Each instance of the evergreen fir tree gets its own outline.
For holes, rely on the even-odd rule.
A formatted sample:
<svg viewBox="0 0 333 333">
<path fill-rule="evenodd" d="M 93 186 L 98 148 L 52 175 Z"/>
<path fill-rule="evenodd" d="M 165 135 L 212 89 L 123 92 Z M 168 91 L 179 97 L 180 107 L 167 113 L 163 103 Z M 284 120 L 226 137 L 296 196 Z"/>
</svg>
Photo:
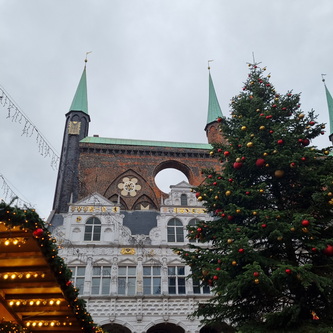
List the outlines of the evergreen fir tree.
<svg viewBox="0 0 333 333">
<path fill-rule="evenodd" d="M 330 148 L 318 149 L 311 145 L 311 140 L 322 134 L 325 126 L 316 121 L 317 117 L 313 110 L 305 114 L 300 109 L 300 95 L 290 91 L 283 95 L 277 93 L 270 81 L 270 75 L 265 75 L 265 68 L 261 68 L 256 64 L 249 64 L 250 72 L 242 92 L 231 100 L 231 119 L 218 119 L 227 144 L 215 144 L 210 154 L 222 163 L 222 173 L 204 169 L 205 182 L 195 189 L 198 200 L 202 200 L 208 212 L 212 213 L 212 220 L 199 222 L 196 227 L 189 227 L 189 238 L 199 243 L 190 243 L 190 250 L 177 249 L 183 260 L 191 267 L 193 279 L 201 281 L 204 286 L 211 286 L 215 296 L 210 302 L 199 305 L 194 315 L 203 316 L 205 324 L 228 321 L 242 332 L 333 332 L 333 224 L 332 220 L 333 198 L 333 160 L 330 154 Z"/>
</svg>

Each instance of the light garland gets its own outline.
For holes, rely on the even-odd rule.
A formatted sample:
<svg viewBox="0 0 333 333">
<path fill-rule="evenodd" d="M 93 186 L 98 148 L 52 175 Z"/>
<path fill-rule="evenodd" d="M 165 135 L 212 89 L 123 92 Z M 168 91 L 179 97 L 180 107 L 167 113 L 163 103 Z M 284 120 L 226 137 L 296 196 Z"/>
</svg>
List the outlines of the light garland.
<svg viewBox="0 0 333 333">
<path fill-rule="evenodd" d="M 40 132 L 37 128 L 29 119 L 14 103 L 7 92 L 0 86 L 0 104 L 5 108 L 7 108 L 7 119 L 11 119 L 12 121 L 23 125 L 22 136 L 31 137 L 35 136 L 38 147 L 39 153 L 44 157 L 51 157 L 51 166 L 55 171 L 58 167 L 60 158 L 53 148 L 49 145 L 47 141 Z"/>
<path fill-rule="evenodd" d="M 8 246 L 12 245 L 20 247 L 26 243 L 28 239 L 23 237 L 14 237 L 16 238 L 12 238 L 0 239 L 0 245 Z"/>
<path fill-rule="evenodd" d="M 37 321 L 29 321 L 25 322 L 25 326 L 28 327 L 43 327 L 51 326 L 49 327 L 60 326 L 72 326 L 72 322 L 68 322 L 64 321 L 63 322 L 56 320 L 50 320 L 52 321 L 44 320 L 41 320 Z"/>
<path fill-rule="evenodd" d="M 7 280 L 13 280 L 17 278 L 20 279 L 26 278 L 24 279 L 36 278 L 34 279 L 40 278 L 44 279 L 46 275 L 44 272 L 38 272 L 31 271 L 27 272 L 10 272 L 0 273 L 0 279 Z"/>
<path fill-rule="evenodd" d="M 58 306 L 62 304 L 62 301 L 59 299 L 13 299 L 7 302 L 10 307 L 17 306 L 15 307 L 26 306 Z"/>
</svg>

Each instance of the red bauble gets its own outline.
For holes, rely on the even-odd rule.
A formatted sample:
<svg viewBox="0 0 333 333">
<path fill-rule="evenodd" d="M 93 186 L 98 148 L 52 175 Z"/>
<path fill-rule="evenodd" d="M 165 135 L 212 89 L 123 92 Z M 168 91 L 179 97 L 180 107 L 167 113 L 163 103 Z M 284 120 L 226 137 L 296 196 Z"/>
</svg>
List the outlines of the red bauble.
<svg viewBox="0 0 333 333">
<path fill-rule="evenodd" d="M 216 186 L 217 184 L 217 182 L 213 182 L 213 185 Z"/>
<path fill-rule="evenodd" d="M 214 280 L 218 280 L 218 276 L 216 275 L 214 275 L 213 278 Z"/>
<path fill-rule="evenodd" d="M 267 226 L 267 224 L 262 224 L 261 226 L 262 228 L 266 228 Z"/>
<path fill-rule="evenodd" d="M 66 284 L 66 286 L 70 286 L 72 283 L 72 281 L 67 281 Z"/>
<path fill-rule="evenodd" d="M 228 179 L 229 182 L 233 182 L 233 179 L 231 178 Z"/>
<path fill-rule="evenodd" d="M 273 104 L 272 107 L 275 108 L 278 106 L 275 104 Z"/>
<path fill-rule="evenodd" d="M 244 249 L 242 248 L 241 248 L 237 251 L 240 253 L 244 253 Z"/>
<path fill-rule="evenodd" d="M 265 160 L 261 158 L 260 158 L 256 160 L 256 165 L 257 167 L 261 167 L 264 166 L 265 162 Z"/>
<path fill-rule="evenodd" d="M 283 139 L 279 139 L 278 141 L 277 139 L 277 143 L 280 145 L 284 144 L 284 140 Z"/>
<path fill-rule="evenodd" d="M 212 177 L 212 175 L 209 175 L 206 177 L 211 179 Z"/>
<path fill-rule="evenodd" d="M 233 166 L 235 169 L 239 169 L 242 168 L 243 164 L 240 162 L 235 162 L 233 165 Z"/>
<path fill-rule="evenodd" d="M 218 119 L 217 117 L 217 122 L 221 122 L 222 120 L 222 118 L 220 116 Z"/>
<path fill-rule="evenodd" d="M 310 144 L 310 140 L 308 139 L 303 139 L 302 142 L 303 147 L 304 146 L 308 146 Z"/>
<path fill-rule="evenodd" d="M 333 256 L 333 246 L 331 245 L 327 245 L 327 246 L 323 251 L 324 254 L 328 256 Z"/>
<path fill-rule="evenodd" d="M 267 117 L 266 115 L 266 119 L 271 119 L 272 117 L 272 115 L 268 115 Z"/>
<path fill-rule="evenodd" d="M 254 272 L 253 275 L 255 277 L 259 277 L 260 273 L 258 272 Z"/>
<path fill-rule="evenodd" d="M 301 160 L 304 161 L 306 160 L 306 157 L 302 157 Z"/>
<path fill-rule="evenodd" d="M 226 157 L 230 155 L 230 152 L 229 151 L 225 151 L 224 153 L 224 157 L 225 155 Z"/>
<path fill-rule="evenodd" d="M 234 217 L 230 215 L 228 215 L 227 219 L 230 221 L 232 221 Z"/>
<path fill-rule="evenodd" d="M 201 195 L 200 192 L 196 192 L 196 194 L 195 194 L 197 198 Z"/>
<path fill-rule="evenodd" d="M 216 271 L 220 271 L 221 269 L 222 268 L 218 267 L 217 266 Z"/>
<path fill-rule="evenodd" d="M 292 270 L 291 272 L 291 269 L 287 269 L 285 270 L 286 274 L 291 274 Z"/>
<path fill-rule="evenodd" d="M 303 220 L 302 222 L 302 226 L 306 227 L 309 226 L 310 222 L 307 220 Z"/>
<path fill-rule="evenodd" d="M 250 192 L 248 191 L 245 192 L 246 195 L 250 195 Z"/>
<path fill-rule="evenodd" d="M 220 148 L 219 147 L 218 152 L 222 152 L 222 149 Z"/>
<path fill-rule="evenodd" d="M 198 233 L 202 232 L 202 228 L 198 227 L 197 230 L 197 232 L 200 232 Z"/>
<path fill-rule="evenodd" d="M 33 235 L 36 237 L 38 237 L 42 236 L 44 232 L 43 229 L 39 228 L 33 231 Z"/>
</svg>

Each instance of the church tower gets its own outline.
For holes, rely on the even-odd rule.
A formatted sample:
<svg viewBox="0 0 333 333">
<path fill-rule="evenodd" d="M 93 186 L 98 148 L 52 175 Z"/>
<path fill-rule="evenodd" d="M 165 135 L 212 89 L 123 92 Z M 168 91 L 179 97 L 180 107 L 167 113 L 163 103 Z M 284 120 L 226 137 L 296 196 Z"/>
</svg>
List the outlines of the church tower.
<svg viewBox="0 0 333 333">
<path fill-rule="evenodd" d="M 69 111 L 66 115 L 66 120 L 62 147 L 55 194 L 53 206 L 53 213 L 68 213 L 68 202 L 74 202 L 78 200 L 79 182 L 78 166 L 80 153 L 79 150 L 79 143 L 83 138 L 87 137 L 88 133 L 90 118 L 88 114 L 87 87 L 86 76 L 86 66 L 85 66 Z"/>
<path fill-rule="evenodd" d="M 214 86 L 210 72 L 210 67 L 208 67 L 209 73 L 209 93 L 208 110 L 207 123 L 205 127 L 206 135 L 207 135 L 208 143 L 212 144 L 213 143 L 220 143 L 225 141 L 225 140 L 219 128 L 219 124 L 218 119 L 222 119 L 223 115 L 218 101 Z"/>
</svg>

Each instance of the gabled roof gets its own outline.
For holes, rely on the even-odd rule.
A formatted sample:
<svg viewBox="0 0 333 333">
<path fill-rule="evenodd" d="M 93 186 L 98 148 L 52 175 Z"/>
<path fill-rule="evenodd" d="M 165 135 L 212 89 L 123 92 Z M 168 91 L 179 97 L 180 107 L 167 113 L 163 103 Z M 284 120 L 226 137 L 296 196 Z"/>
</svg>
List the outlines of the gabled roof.
<svg viewBox="0 0 333 333">
<path fill-rule="evenodd" d="M 216 121 L 218 117 L 219 118 L 222 117 L 222 112 L 218 101 L 211 75 L 209 71 L 209 97 L 208 108 L 207 125 L 211 123 Z"/>
<path fill-rule="evenodd" d="M 87 114 L 88 114 L 88 105 L 87 92 L 86 71 L 86 66 L 85 66 L 80 80 L 75 94 L 71 105 L 69 111 L 81 111 Z"/>
</svg>

